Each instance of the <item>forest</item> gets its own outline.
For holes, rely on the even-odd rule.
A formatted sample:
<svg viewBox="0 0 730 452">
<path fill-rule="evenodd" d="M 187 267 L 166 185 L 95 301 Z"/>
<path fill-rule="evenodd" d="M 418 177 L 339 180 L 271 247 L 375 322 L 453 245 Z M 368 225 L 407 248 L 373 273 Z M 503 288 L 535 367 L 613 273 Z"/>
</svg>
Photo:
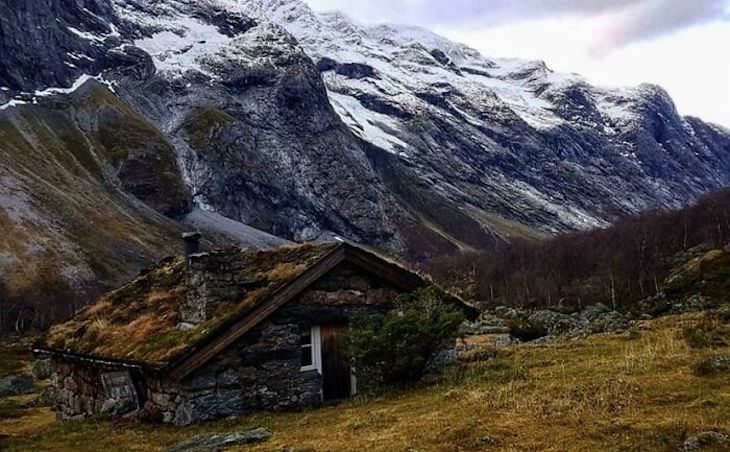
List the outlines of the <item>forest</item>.
<svg viewBox="0 0 730 452">
<path fill-rule="evenodd" d="M 579 308 L 600 302 L 616 308 L 624 308 L 658 292 L 662 281 L 667 275 L 676 259 L 696 247 L 720 248 L 730 244 L 730 191 L 726 190 L 703 196 L 689 207 L 678 210 L 652 211 L 638 215 L 621 218 L 608 228 L 570 233 L 543 241 L 517 241 L 498 252 L 469 252 L 432 262 L 424 269 L 441 283 L 456 288 L 462 293 L 486 306 L 507 305 L 526 307 L 554 307 Z"/>
</svg>

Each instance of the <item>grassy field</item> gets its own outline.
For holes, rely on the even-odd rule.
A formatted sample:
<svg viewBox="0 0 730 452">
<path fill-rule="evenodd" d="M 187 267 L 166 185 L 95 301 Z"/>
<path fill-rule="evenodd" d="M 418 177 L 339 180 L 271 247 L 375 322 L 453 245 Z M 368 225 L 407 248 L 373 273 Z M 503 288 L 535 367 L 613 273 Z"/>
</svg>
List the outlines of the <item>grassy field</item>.
<svg viewBox="0 0 730 452">
<path fill-rule="evenodd" d="M 0 450 L 72 450 L 76 451 L 123 450 L 162 450 L 195 434 L 264 426 L 273 432 L 272 440 L 249 449 L 260 451 L 342 451 L 469 451 L 484 450 L 507 451 L 677 451 L 687 437 L 710 429 L 730 434 L 730 374 L 700 377 L 693 369 L 703 358 L 718 354 L 730 354 L 730 347 L 716 340 L 711 347 L 691 348 L 682 331 L 701 321 L 702 314 L 688 314 L 644 322 L 633 330 L 620 335 L 604 335 L 544 345 L 521 345 L 507 348 L 498 359 L 458 366 L 422 386 L 309 412 L 255 415 L 185 428 L 146 425 L 130 422 L 79 421 L 59 423 L 49 409 L 28 409 L 19 417 L 0 419 Z"/>
</svg>

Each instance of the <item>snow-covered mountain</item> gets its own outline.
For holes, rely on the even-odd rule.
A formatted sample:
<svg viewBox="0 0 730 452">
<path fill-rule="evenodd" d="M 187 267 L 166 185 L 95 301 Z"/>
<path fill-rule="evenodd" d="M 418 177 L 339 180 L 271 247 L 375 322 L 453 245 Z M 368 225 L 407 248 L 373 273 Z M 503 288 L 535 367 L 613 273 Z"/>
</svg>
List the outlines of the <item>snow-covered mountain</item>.
<svg viewBox="0 0 730 452">
<path fill-rule="evenodd" d="M 204 219 L 207 229 L 221 216 L 291 240 L 316 240 L 337 235 L 387 248 L 408 258 L 423 259 L 463 249 L 493 247 L 516 237 L 531 237 L 606 224 L 618 216 L 656 207 L 680 206 L 703 192 L 730 185 L 730 132 L 697 119 L 680 117 L 667 93 L 650 84 L 626 89 L 597 88 L 577 75 L 554 73 L 542 62 L 493 59 L 422 29 L 405 26 L 364 26 L 339 13 L 316 14 L 300 0 L 0 0 L 0 225 L 20 238 L 0 242 L 0 263 L 11 291 L 40 275 L 32 263 L 53 261 L 61 280 L 77 283 L 100 280 L 110 283 L 127 276 L 125 261 L 139 265 L 172 250 L 170 235 Z M 222 219 L 224 231 L 250 232 Z M 98 228 L 84 220 L 96 216 Z M 257 242 L 272 243 L 265 235 Z"/>
</svg>

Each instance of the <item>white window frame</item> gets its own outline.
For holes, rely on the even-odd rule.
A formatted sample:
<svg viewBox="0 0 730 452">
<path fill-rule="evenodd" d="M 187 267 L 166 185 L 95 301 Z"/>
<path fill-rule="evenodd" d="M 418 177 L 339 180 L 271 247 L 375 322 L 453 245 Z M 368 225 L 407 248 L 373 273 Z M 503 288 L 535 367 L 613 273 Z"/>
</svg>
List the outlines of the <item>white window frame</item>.
<svg viewBox="0 0 730 452">
<path fill-rule="evenodd" d="M 303 372 L 316 370 L 320 374 L 322 374 L 321 342 L 320 326 L 316 325 L 311 327 L 310 332 L 311 349 L 312 357 L 312 364 L 307 366 L 301 366 L 300 370 Z M 304 351 L 304 347 L 302 347 L 302 351 Z"/>
</svg>

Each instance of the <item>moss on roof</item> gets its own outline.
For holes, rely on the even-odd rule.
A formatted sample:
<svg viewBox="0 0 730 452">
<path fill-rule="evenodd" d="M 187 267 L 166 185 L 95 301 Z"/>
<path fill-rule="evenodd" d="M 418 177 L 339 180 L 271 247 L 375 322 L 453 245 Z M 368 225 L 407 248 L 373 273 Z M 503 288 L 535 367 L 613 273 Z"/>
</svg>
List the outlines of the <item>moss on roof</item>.
<svg viewBox="0 0 730 452">
<path fill-rule="evenodd" d="M 187 330 L 176 328 L 180 321 L 178 308 L 186 293 L 185 263 L 182 258 L 167 258 L 152 270 L 141 274 L 126 285 L 101 297 L 96 303 L 83 309 L 67 322 L 54 326 L 46 336 L 45 347 L 55 350 L 107 359 L 130 361 L 161 367 L 170 363 L 194 350 L 208 339 L 246 314 L 288 283 L 292 281 L 335 248 L 337 244 L 307 244 L 262 251 L 238 250 L 222 250 L 217 252 L 226 253 L 235 252 L 240 254 L 244 269 L 242 277 L 255 288 L 245 293 L 239 301 L 221 304 L 211 318 Z"/>
</svg>

